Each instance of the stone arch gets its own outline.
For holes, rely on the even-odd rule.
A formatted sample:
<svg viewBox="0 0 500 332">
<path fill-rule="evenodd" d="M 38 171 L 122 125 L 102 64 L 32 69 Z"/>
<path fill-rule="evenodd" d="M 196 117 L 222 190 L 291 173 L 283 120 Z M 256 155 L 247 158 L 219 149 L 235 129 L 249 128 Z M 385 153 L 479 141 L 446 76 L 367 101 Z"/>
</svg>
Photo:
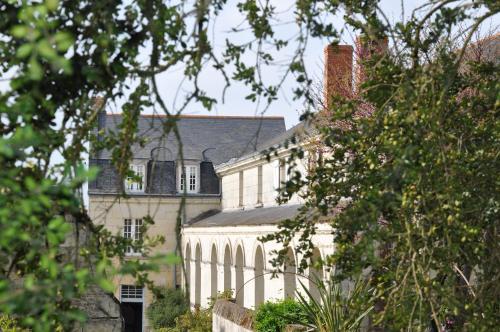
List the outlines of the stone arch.
<svg viewBox="0 0 500 332">
<path fill-rule="evenodd" d="M 224 291 L 228 291 L 231 290 L 231 275 L 232 259 L 231 248 L 229 243 L 228 242 L 225 246 L 224 251 L 223 265 L 224 277 Z"/>
<path fill-rule="evenodd" d="M 211 289 L 210 293 L 212 298 L 216 300 L 217 294 L 217 285 L 218 281 L 217 266 L 217 249 L 215 243 L 212 245 L 211 252 L 211 258 L 210 262 L 211 272 Z"/>
<path fill-rule="evenodd" d="M 185 286 L 187 291 L 189 291 L 189 285 L 191 281 L 190 279 L 191 275 L 191 247 L 190 242 L 187 242 L 184 254 L 184 258 L 185 276 L 185 282 L 184 286 Z"/>
<path fill-rule="evenodd" d="M 309 291 L 311 295 L 316 301 L 320 300 L 320 294 L 318 286 L 318 283 L 323 281 L 324 277 L 323 269 L 320 267 L 315 267 L 314 265 L 321 261 L 321 254 L 319 248 L 314 248 L 310 259 L 309 266 Z"/>
<path fill-rule="evenodd" d="M 235 261 L 235 291 L 236 303 L 240 305 L 240 306 L 244 306 L 244 268 L 245 264 L 244 257 L 244 250 L 242 245 L 238 245 L 236 250 Z"/>
<path fill-rule="evenodd" d="M 296 261 L 294 253 L 291 247 L 287 247 L 286 259 L 283 270 L 284 272 L 284 299 L 289 298 L 294 299 L 295 295 L 297 282 L 296 281 Z"/>
<path fill-rule="evenodd" d="M 255 302 L 254 307 L 255 309 L 264 302 L 265 298 L 265 285 L 264 266 L 264 256 L 263 251 L 261 246 L 259 245 L 256 250 L 254 254 L 254 264 L 255 270 L 254 274 L 255 290 Z"/>
<path fill-rule="evenodd" d="M 195 253 L 195 283 L 194 287 L 195 301 L 194 305 L 200 305 L 201 303 L 201 265 L 202 255 L 201 244 L 197 242 Z"/>
<path fill-rule="evenodd" d="M 242 248 L 243 260 L 245 261 L 246 256 L 245 247 L 242 239 L 240 237 L 233 242 L 232 249 L 232 261 L 235 262 L 236 260 L 236 256 L 238 247 L 240 247 Z"/>
</svg>

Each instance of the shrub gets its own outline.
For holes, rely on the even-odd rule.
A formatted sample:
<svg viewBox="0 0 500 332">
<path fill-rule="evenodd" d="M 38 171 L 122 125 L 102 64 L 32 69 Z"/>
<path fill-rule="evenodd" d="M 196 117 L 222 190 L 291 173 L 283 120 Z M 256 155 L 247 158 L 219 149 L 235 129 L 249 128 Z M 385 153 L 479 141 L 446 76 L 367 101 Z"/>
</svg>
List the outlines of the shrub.
<svg viewBox="0 0 500 332">
<path fill-rule="evenodd" d="M 255 330 L 259 332 L 281 332 L 289 324 L 306 323 L 306 314 L 303 309 L 299 304 L 299 303 L 291 299 L 287 299 L 282 301 L 274 303 L 272 302 L 267 302 L 261 305 L 256 311 L 254 325 Z"/>
<path fill-rule="evenodd" d="M 361 278 L 359 278 L 344 287 L 341 283 L 332 278 L 327 282 L 316 278 L 315 282 L 318 288 L 320 296 L 319 298 L 315 298 L 304 284 L 300 281 L 303 293 L 298 292 L 298 302 L 307 316 L 307 327 L 315 331 L 321 332 L 340 331 L 359 331 L 363 320 L 374 308 L 373 300 L 374 302 L 373 290 L 369 286 L 369 282 Z"/>
<path fill-rule="evenodd" d="M 6 315 L 0 314 L 0 331 L 5 332 L 27 332 L 27 330 L 18 327 L 17 322 L 15 319 L 10 316 Z"/>
<path fill-rule="evenodd" d="M 187 300 L 183 291 L 179 289 L 167 288 L 160 288 L 155 291 L 155 301 L 147 308 L 147 316 L 152 326 L 156 329 L 171 327 L 175 327 L 175 319 L 189 310 L 189 305 Z"/>
<path fill-rule="evenodd" d="M 192 311 L 188 311 L 176 319 L 176 328 L 173 330 L 176 332 L 208 332 L 212 331 L 212 308 L 205 309 L 201 309 L 197 307 Z"/>
<path fill-rule="evenodd" d="M 208 308 L 204 309 L 200 309 L 198 306 L 192 311 L 189 310 L 183 314 L 176 318 L 176 328 L 170 331 L 177 332 L 208 332 L 212 331 L 212 310 L 215 303 L 218 299 L 232 299 L 232 290 L 226 290 L 217 294 L 216 298 L 209 298 Z"/>
</svg>

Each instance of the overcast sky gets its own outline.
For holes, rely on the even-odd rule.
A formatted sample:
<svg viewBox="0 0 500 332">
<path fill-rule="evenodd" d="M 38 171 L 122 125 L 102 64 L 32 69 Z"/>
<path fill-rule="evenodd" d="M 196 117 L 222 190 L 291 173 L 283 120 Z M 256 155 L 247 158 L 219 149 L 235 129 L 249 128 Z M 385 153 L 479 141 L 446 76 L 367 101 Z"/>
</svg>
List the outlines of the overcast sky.
<svg viewBox="0 0 500 332">
<path fill-rule="evenodd" d="M 207 91 L 214 97 L 218 97 L 219 102 L 210 113 L 198 104 L 192 104 L 185 110 L 184 114 L 248 115 L 261 115 L 265 105 L 257 105 L 243 98 L 248 94 L 248 89 L 242 85 L 234 84 L 226 92 L 224 104 L 220 100 L 221 92 L 224 86 L 224 81 L 222 76 L 209 69 L 201 77 L 200 86 Z M 244 19 L 232 2 L 233 6 L 229 5 L 218 17 L 211 31 L 212 41 L 217 53 L 221 50 L 227 37 L 239 43 L 245 41 L 251 36 L 247 33 L 228 33 L 229 29 L 236 26 L 246 27 Z M 293 22 L 294 16 L 291 6 L 295 1 L 276 0 L 274 1 L 280 20 L 276 24 L 277 37 L 286 38 L 293 38 L 288 47 L 275 54 L 278 61 L 289 61 L 297 44 L 293 42 L 294 33 L 298 30 Z M 303 109 L 300 101 L 293 101 L 291 93 L 293 86 L 294 79 L 287 79 L 277 101 L 273 102 L 266 111 L 264 115 L 285 116 L 287 128 L 296 124 Z M 173 108 L 175 102 L 177 106 L 183 101 L 182 92 L 189 88 L 189 83 L 184 83 L 177 94 L 179 84 L 183 79 L 182 68 L 177 68 L 169 72 L 158 76 L 158 83 L 163 97 L 169 106 Z M 323 49 L 328 44 L 328 40 L 311 39 L 308 45 L 305 60 L 308 72 L 317 84 L 321 84 L 323 64 Z M 426 1 L 416 0 L 385 0 L 380 2 L 382 9 L 391 22 L 400 21 L 403 16 L 408 17 L 412 11 Z M 275 82 L 283 75 L 284 67 L 279 65 L 265 68 L 264 74 L 268 82 Z M 345 44 L 353 44 L 354 33 L 345 30 L 341 42 Z M 340 29 L 345 25 L 341 14 L 331 22 Z M 482 26 L 498 26 L 498 15 Z"/>
</svg>

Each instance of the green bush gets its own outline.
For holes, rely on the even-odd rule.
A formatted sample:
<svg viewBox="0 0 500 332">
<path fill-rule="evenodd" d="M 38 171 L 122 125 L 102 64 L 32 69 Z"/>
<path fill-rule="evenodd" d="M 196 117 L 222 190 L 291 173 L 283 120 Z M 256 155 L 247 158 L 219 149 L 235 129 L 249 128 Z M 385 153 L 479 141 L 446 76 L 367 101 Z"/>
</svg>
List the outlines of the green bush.
<svg viewBox="0 0 500 332">
<path fill-rule="evenodd" d="M 152 326 L 156 329 L 171 327 L 175 327 L 175 319 L 189 310 L 189 305 L 187 300 L 183 291 L 179 289 L 167 288 L 160 288 L 155 291 L 155 301 L 147 308 L 147 316 Z"/>
<path fill-rule="evenodd" d="M 169 331 L 174 332 L 212 332 L 212 310 L 215 303 L 218 299 L 232 299 L 232 290 L 226 290 L 217 294 L 216 298 L 209 298 L 208 308 L 204 309 L 200 309 L 198 306 L 192 311 L 189 310 L 185 313 L 176 318 L 176 327 Z M 164 331 L 157 331 L 160 332 L 166 332 Z"/>
<path fill-rule="evenodd" d="M 259 332 L 282 332 L 287 324 L 307 323 L 306 314 L 304 310 L 299 303 L 291 299 L 288 299 L 275 303 L 271 302 L 267 302 L 261 305 L 256 311 L 254 325 L 255 330 Z"/>
<path fill-rule="evenodd" d="M 27 332 L 27 330 L 18 327 L 17 322 L 15 319 L 10 316 L 6 315 L 0 314 L 0 331 L 3 332 Z"/>
</svg>

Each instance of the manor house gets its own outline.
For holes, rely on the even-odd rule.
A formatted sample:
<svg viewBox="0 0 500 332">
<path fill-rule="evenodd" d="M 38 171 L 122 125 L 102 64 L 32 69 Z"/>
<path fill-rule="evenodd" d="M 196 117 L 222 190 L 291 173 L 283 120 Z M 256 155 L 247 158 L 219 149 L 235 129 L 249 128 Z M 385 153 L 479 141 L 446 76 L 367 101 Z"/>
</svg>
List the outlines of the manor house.
<svg viewBox="0 0 500 332">
<path fill-rule="evenodd" d="M 238 305 L 252 309 L 265 301 L 294 297 L 301 281 L 315 297 L 319 293 L 310 279 L 326 277 L 328 271 L 310 269 L 299 275 L 296 266 L 301 258 L 295 251 L 295 242 L 286 247 L 288 262 L 281 273 L 274 275 L 270 262 L 275 250 L 283 249 L 281 244 L 259 241 L 262 236 L 276 232 L 281 221 L 296 216 L 303 202 L 300 196 L 292 197 L 285 205 L 279 205 L 276 200 L 279 190 L 292 174 L 306 175 L 313 168 L 321 152 L 315 139 L 314 128 L 310 123 L 302 122 L 287 131 L 282 117 L 179 116 L 175 120 L 181 138 L 180 143 L 172 132 L 164 133 L 172 118 L 154 115 L 140 115 L 138 123 L 138 135 L 144 139 L 144 144 L 132 146 L 133 156 L 130 167 L 137 176 L 121 179 L 111 161 L 111 151 L 98 151 L 90 156 L 90 165 L 100 166 L 101 171 L 97 179 L 89 183 L 89 212 L 93 222 L 104 226 L 112 232 L 134 240 L 143 239 L 147 236 L 162 235 L 166 241 L 151 252 L 138 252 L 131 248 L 127 249 L 127 259 L 145 260 L 157 253 L 182 253 L 183 266 L 165 266 L 150 275 L 156 286 L 181 287 L 189 291 L 191 306 L 206 307 L 210 298 L 223 291 L 232 291 Z M 124 276 L 115 278 L 116 296 L 120 301 L 127 331 L 146 331 L 150 328 L 144 312 L 153 299 L 150 290 L 137 286 L 132 278 Z M 325 99 L 327 103 L 331 95 L 342 93 L 352 88 L 353 47 L 346 45 L 325 47 Z M 319 224 L 312 238 L 315 248 L 311 261 L 333 254 L 333 234 L 328 224 Z M 122 115 L 100 113 L 98 120 L 98 130 L 112 134 L 117 131 L 122 120 Z M 293 168 L 286 162 L 292 150 L 299 146 L 305 151 L 303 158 L 296 160 Z M 155 223 L 148 228 L 148 234 L 142 234 L 144 216 L 152 216 Z M 180 241 L 175 229 L 179 215 L 182 225 Z M 264 152 L 274 150 L 268 160 Z M 127 197 L 119 196 L 123 189 Z"/>
</svg>

